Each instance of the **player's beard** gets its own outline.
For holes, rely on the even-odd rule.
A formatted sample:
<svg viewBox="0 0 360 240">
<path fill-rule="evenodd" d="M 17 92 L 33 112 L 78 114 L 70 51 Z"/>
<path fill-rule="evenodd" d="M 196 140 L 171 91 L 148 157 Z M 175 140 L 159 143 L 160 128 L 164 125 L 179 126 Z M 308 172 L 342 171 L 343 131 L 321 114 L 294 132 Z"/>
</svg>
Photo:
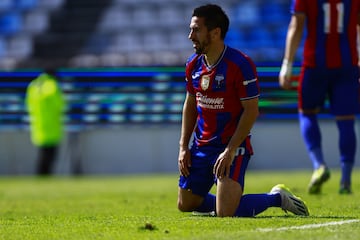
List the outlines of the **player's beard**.
<svg viewBox="0 0 360 240">
<path fill-rule="evenodd" d="M 208 51 L 208 47 L 211 43 L 211 39 L 209 34 L 208 34 L 205 40 L 201 42 L 198 42 L 198 47 L 195 47 L 195 50 L 196 54 L 206 54 Z"/>
</svg>

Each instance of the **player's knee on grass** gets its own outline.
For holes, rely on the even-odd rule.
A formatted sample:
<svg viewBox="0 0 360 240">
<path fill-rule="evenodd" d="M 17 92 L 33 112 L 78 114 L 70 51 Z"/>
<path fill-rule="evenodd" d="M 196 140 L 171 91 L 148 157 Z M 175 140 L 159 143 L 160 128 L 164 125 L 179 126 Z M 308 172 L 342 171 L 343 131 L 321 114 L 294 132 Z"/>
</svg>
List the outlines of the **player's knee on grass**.
<svg viewBox="0 0 360 240">
<path fill-rule="evenodd" d="M 194 194 L 190 191 L 184 189 L 180 189 L 178 199 L 177 206 L 180 211 L 185 212 L 189 212 L 193 211 L 198 207 L 200 206 L 204 199 L 201 196 Z"/>
</svg>

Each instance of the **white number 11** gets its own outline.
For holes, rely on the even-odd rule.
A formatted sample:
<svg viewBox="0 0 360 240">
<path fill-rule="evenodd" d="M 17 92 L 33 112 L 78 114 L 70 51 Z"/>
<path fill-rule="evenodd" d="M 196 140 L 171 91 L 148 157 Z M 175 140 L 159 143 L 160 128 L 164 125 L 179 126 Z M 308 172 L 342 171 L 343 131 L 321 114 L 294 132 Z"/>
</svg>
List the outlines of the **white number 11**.
<svg viewBox="0 0 360 240">
<path fill-rule="evenodd" d="M 338 33 L 342 33 L 343 31 L 344 5 L 343 3 L 338 3 L 336 4 L 337 16 L 338 16 L 337 21 L 337 31 Z M 326 33 L 330 33 L 330 27 L 331 19 L 330 21 L 331 16 L 330 11 L 330 3 L 325 3 L 323 4 L 324 16 L 324 32 Z"/>
</svg>

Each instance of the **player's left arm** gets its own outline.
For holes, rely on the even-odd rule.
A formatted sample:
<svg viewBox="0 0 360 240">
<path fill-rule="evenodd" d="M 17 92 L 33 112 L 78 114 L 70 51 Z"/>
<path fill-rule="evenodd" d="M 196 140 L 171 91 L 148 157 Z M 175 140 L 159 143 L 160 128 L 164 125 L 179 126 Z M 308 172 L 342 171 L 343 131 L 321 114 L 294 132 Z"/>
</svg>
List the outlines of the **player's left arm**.
<svg viewBox="0 0 360 240">
<path fill-rule="evenodd" d="M 233 135 L 224 151 L 220 154 L 215 164 L 213 172 L 219 179 L 223 178 L 224 176 L 228 177 L 230 173 L 230 167 L 234 158 L 236 154 L 237 149 L 246 138 L 249 134 L 259 114 L 258 101 L 258 97 L 241 101 L 243 108 L 243 112 L 239 121 L 236 129 Z"/>
</svg>

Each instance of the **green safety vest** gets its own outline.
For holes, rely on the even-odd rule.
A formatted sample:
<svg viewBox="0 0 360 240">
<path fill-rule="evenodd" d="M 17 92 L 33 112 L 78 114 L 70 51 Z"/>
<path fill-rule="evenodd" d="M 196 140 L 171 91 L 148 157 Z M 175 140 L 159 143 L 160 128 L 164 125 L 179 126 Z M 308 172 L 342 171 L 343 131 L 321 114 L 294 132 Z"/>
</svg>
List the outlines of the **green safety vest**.
<svg viewBox="0 0 360 240">
<path fill-rule="evenodd" d="M 62 139 L 63 135 L 65 104 L 61 89 L 56 80 L 53 76 L 44 73 L 40 75 L 29 84 L 26 91 L 26 97 L 25 102 L 29 115 L 31 138 L 34 145 L 41 146 L 48 146 L 57 145 Z"/>
</svg>

